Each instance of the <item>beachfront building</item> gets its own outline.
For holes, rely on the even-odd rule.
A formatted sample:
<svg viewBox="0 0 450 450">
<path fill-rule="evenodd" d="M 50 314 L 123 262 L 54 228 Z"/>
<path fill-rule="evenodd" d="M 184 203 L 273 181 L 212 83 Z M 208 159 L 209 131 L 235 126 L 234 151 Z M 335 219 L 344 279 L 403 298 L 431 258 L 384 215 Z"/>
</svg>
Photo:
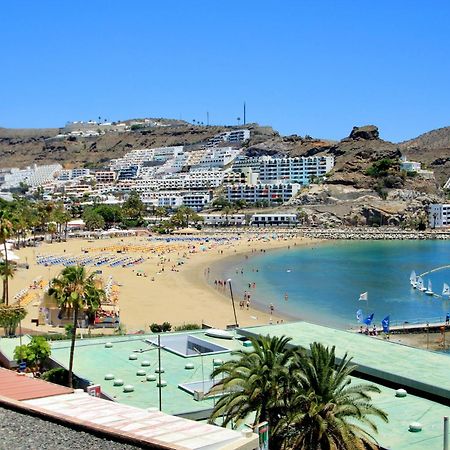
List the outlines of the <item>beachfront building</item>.
<svg viewBox="0 0 450 450">
<path fill-rule="evenodd" d="M 230 202 L 235 202 L 242 199 L 248 203 L 255 203 L 265 201 L 272 203 L 284 203 L 297 194 L 301 187 L 299 183 L 257 184 L 253 185 L 240 183 L 227 186 L 226 189 L 226 199 Z"/>
<path fill-rule="evenodd" d="M 203 224 L 206 226 L 242 226 L 246 225 L 246 218 L 245 214 L 200 214 L 203 219 Z"/>
<path fill-rule="evenodd" d="M 297 214 L 277 213 L 273 214 L 255 214 L 251 216 L 250 221 L 250 225 L 255 226 L 293 226 L 298 223 Z"/>
<path fill-rule="evenodd" d="M 450 204 L 431 204 L 429 208 L 429 223 L 431 228 L 450 227 Z"/>
<path fill-rule="evenodd" d="M 311 157 L 293 157 L 273 158 L 266 160 L 262 160 L 260 164 L 260 181 L 264 183 L 273 182 L 284 182 L 299 183 L 303 185 L 309 184 L 313 178 L 324 177 L 327 173 L 331 171 L 334 165 L 334 157 L 330 156 L 315 156 Z"/>
</svg>

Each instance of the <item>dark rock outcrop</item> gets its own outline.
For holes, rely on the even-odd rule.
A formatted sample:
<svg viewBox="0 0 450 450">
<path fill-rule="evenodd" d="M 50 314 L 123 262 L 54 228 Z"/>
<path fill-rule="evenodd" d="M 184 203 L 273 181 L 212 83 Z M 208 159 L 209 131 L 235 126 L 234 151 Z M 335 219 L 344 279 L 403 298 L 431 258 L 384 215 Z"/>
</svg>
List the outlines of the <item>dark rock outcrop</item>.
<svg viewBox="0 0 450 450">
<path fill-rule="evenodd" d="M 378 127 L 377 127 L 373 125 L 365 125 L 367 126 L 358 127 L 354 126 L 349 136 L 349 139 L 356 140 L 360 139 L 367 140 L 374 140 L 379 139 L 379 134 Z"/>
</svg>

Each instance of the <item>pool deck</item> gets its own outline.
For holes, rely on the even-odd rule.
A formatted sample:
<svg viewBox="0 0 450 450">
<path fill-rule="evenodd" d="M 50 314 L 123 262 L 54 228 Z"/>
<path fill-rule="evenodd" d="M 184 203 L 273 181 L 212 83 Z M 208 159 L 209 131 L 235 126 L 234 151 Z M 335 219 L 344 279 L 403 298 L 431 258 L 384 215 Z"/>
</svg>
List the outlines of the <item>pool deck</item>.
<svg viewBox="0 0 450 450">
<path fill-rule="evenodd" d="M 262 326 L 240 329 L 237 333 L 247 336 L 265 335 L 278 336 L 286 335 L 292 338 L 292 344 L 309 348 L 310 343 L 317 341 L 327 346 L 336 346 L 336 357 L 342 358 L 346 352 L 353 358 L 353 362 L 358 365 L 356 376 L 365 377 L 381 384 L 387 383 L 412 390 L 420 396 L 436 400 L 450 407 L 450 357 L 447 355 L 414 348 L 350 332 L 338 330 L 305 322 L 296 322 L 287 324 Z"/>
</svg>

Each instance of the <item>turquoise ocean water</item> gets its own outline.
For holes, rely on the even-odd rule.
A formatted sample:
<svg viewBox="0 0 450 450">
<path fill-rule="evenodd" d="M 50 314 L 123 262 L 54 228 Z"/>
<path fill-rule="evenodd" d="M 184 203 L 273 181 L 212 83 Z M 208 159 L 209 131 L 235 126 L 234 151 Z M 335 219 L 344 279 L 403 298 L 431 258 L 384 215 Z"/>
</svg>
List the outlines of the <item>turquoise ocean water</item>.
<svg viewBox="0 0 450 450">
<path fill-rule="evenodd" d="M 444 265 L 450 265 L 450 241 L 333 241 L 313 246 L 300 246 L 265 252 L 248 253 L 248 260 L 243 255 L 228 259 L 212 270 L 210 280 L 231 278 L 236 301 L 242 300 L 245 289 L 251 292 L 252 303 L 263 309 L 269 310 L 269 304 L 273 303 L 276 311 L 298 319 L 340 328 L 357 327 L 356 311 L 361 308 L 365 314 L 375 313 L 374 322 L 379 326 L 382 319 L 389 315 L 392 321 L 406 321 L 444 317 L 450 309 L 450 301 L 428 296 L 411 288 L 409 278 L 412 270 L 419 274 Z M 443 282 L 450 284 L 450 268 L 424 276 L 425 286 L 430 278 L 435 292 L 441 294 Z M 358 301 L 359 294 L 368 291 L 369 302 Z M 256 283 L 256 288 L 248 289 L 248 283 Z M 285 293 L 289 296 L 286 302 Z"/>
</svg>

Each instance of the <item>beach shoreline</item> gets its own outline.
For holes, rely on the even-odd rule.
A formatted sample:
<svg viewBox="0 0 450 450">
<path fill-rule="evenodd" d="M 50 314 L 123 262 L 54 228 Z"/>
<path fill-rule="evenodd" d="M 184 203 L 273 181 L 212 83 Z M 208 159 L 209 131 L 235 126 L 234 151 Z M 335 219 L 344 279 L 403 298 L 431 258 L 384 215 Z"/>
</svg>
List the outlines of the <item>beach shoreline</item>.
<svg viewBox="0 0 450 450">
<path fill-rule="evenodd" d="M 118 308 L 120 312 L 122 328 L 128 332 L 149 331 L 150 324 L 168 322 L 174 327 L 192 323 L 222 328 L 235 323 L 231 299 L 228 293 L 219 292 L 209 283 L 205 273 L 208 267 L 215 266 L 225 259 L 235 257 L 261 249 L 268 250 L 291 246 L 308 244 L 319 241 L 302 237 L 288 232 L 269 236 L 255 233 L 235 233 L 230 240 L 220 241 L 224 238 L 220 233 L 195 236 L 196 241 L 189 241 L 189 237 L 179 241 L 167 242 L 146 237 L 113 238 L 102 240 L 70 239 L 66 242 L 44 243 L 38 247 L 28 247 L 16 250 L 20 264 L 26 263 L 29 269 L 20 268 L 10 282 L 11 302 L 14 295 L 21 290 L 29 288 L 38 277 L 46 283 L 63 269 L 62 265 L 43 266 L 36 263 L 36 255 L 83 255 L 86 249 L 96 254 L 109 254 L 103 249 L 124 247 L 134 249 L 134 253 L 130 251 L 130 256 L 143 258 L 144 262 L 134 267 L 125 268 L 104 266 L 100 267 L 104 280 L 112 277 L 120 290 Z M 239 310 L 239 300 L 235 298 L 239 326 L 247 326 L 274 323 L 289 319 L 275 311 L 271 314 L 253 305 L 247 310 Z M 22 323 L 22 327 L 40 332 L 47 332 L 56 329 L 49 325 L 37 326 L 30 321 L 38 317 L 40 304 L 38 297 L 42 292 L 36 291 L 36 297 L 26 305 L 28 314 Z M 141 254 L 137 249 L 150 248 L 157 249 Z M 88 272 L 95 271 L 95 267 L 87 266 Z M 199 246 L 202 241 L 206 246 Z"/>
</svg>

